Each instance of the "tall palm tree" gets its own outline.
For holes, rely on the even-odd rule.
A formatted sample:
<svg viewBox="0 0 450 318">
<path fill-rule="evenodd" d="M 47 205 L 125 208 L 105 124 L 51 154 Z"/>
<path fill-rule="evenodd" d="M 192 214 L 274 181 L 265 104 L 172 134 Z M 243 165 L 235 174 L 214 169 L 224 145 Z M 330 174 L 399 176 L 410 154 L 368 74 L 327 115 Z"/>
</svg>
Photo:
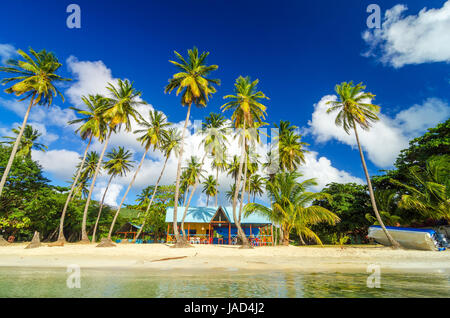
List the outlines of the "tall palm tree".
<svg viewBox="0 0 450 318">
<path fill-rule="evenodd" d="M 37 142 L 37 140 L 42 134 L 35 130 L 34 130 L 32 126 L 27 124 L 23 133 L 22 138 L 19 144 L 17 151 L 17 155 L 29 158 L 31 158 L 31 149 L 35 149 L 44 152 L 49 148 L 45 145 Z M 15 128 L 11 129 L 16 136 L 12 137 L 8 136 L 4 136 L 3 138 L 11 140 L 9 141 L 0 142 L 5 144 L 14 145 L 16 139 L 20 132 L 21 128 L 20 125 L 17 129 Z"/>
<path fill-rule="evenodd" d="M 237 178 L 239 170 L 241 160 L 239 156 L 235 155 L 234 155 L 231 160 L 227 165 L 227 175 L 231 176 L 234 180 L 236 185 L 237 181 Z"/>
<path fill-rule="evenodd" d="M 242 130 L 241 135 L 241 159 L 238 172 L 235 192 L 233 200 L 233 215 L 238 232 L 243 244 L 243 247 L 251 247 L 239 223 L 236 212 L 236 208 L 238 193 L 240 189 L 240 182 L 243 166 L 243 162 L 246 162 L 246 128 L 256 128 L 255 123 L 259 124 L 263 124 L 262 120 L 265 119 L 266 110 L 266 106 L 260 102 L 264 99 L 268 99 L 265 94 L 257 90 L 258 80 L 252 81 L 251 82 L 250 77 L 245 77 L 239 76 L 235 84 L 235 95 L 227 95 L 223 98 L 232 100 L 221 106 L 223 111 L 230 110 L 234 112 L 231 117 L 235 128 L 239 128 Z"/>
<path fill-rule="evenodd" d="M 207 198 L 207 207 L 209 204 L 209 197 L 212 197 L 217 196 L 217 179 L 216 179 L 211 175 L 209 175 L 207 179 L 203 182 L 203 188 L 202 192 L 203 192 L 206 194 Z"/>
<path fill-rule="evenodd" d="M 335 121 L 335 124 L 342 127 L 348 135 L 352 129 L 354 131 L 369 191 L 372 206 L 376 217 L 384 232 L 393 248 L 400 248 L 399 242 L 395 241 L 386 229 L 378 211 L 368 171 L 365 161 L 363 152 L 360 144 L 357 126 L 361 127 L 364 130 L 369 130 L 372 123 L 379 120 L 377 113 L 381 110 L 379 106 L 369 103 L 376 95 L 364 91 L 366 87 L 361 82 L 355 86 L 352 82 L 343 82 L 339 85 L 336 85 L 335 90 L 340 100 L 334 101 L 328 101 L 327 104 L 332 105 L 328 108 L 327 113 L 338 111 Z"/>
<path fill-rule="evenodd" d="M 206 59 L 210 52 L 204 52 L 199 55 L 198 49 L 195 46 L 192 50 L 188 50 L 188 57 L 187 61 L 179 52 L 174 51 L 178 61 L 170 61 L 180 72 L 173 75 L 165 89 L 165 93 L 171 92 L 176 88 L 176 94 L 182 94 L 181 101 L 182 106 L 188 106 L 184 127 L 182 131 L 180 151 L 177 168 L 176 185 L 174 203 L 174 214 L 173 225 L 174 229 L 178 229 L 177 220 L 177 212 L 180 186 L 181 166 L 183 158 L 183 145 L 186 128 L 189 120 L 191 107 L 193 103 L 198 107 L 205 107 L 209 99 L 216 91 L 215 85 L 220 85 L 220 81 L 216 79 L 211 79 L 207 77 L 211 72 L 218 69 L 218 65 L 206 65 Z M 180 240 L 180 236 L 178 231 L 174 231 L 176 240 L 175 246 L 182 247 L 186 245 L 186 242 Z"/>
<path fill-rule="evenodd" d="M 123 81 L 119 79 L 116 87 L 109 82 L 107 88 L 110 96 L 103 99 L 107 102 L 105 106 L 101 108 L 102 116 L 104 117 L 108 127 L 108 131 L 100 157 L 99 163 L 96 168 L 92 181 L 88 197 L 84 209 L 82 225 L 82 242 L 88 243 L 89 241 L 86 229 L 87 213 L 96 179 L 101 167 L 103 158 L 109 142 L 112 133 L 120 130 L 124 126 L 125 131 L 131 131 L 131 119 L 138 121 L 141 117 L 136 108 L 140 105 L 146 105 L 147 103 L 141 99 L 142 93 L 134 88 L 132 83 L 127 80 Z"/>
<path fill-rule="evenodd" d="M 69 192 L 61 215 L 58 238 L 58 242 L 65 243 L 64 231 L 63 231 L 66 212 L 76 186 L 80 177 L 81 173 L 84 168 L 84 164 L 93 138 L 97 138 L 101 141 L 104 140 L 107 127 L 102 114 L 102 109 L 105 105 L 105 101 L 103 97 L 97 94 L 97 95 L 82 96 L 82 100 L 86 109 L 79 109 L 74 107 L 70 107 L 84 117 L 70 121 L 69 124 L 82 124 L 74 131 L 80 134 L 82 140 L 88 140 L 80 165 L 77 167 L 77 171 L 70 190 Z"/>
<path fill-rule="evenodd" d="M 280 134 L 280 143 L 279 147 L 280 163 L 280 168 L 283 170 L 293 171 L 297 170 L 298 165 L 305 163 L 305 158 L 304 153 L 306 152 L 302 147 L 309 145 L 306 143 L 301 141 L 301 136 L 291 131 L 287 131 L 287 132 Z"/>
<path fill-rule="evenodd" d="M 188 183 L 192 188 L 190 192 L 189 197 L 185 206 L 184 207 L 184 211 L 181 223 L 182 240 L 186 243 L 183 244 L 187 245 L 187 238 L 186 234 L 184 230 L 184 223 L 189 207 L 197 186 L 201 177 L 203 177 L 204 170 L 203 167 L 204 160 L 206 156 L 206 152 L 201 162 L 199 162 L 197 157 L 191 156 L 190 160 L 187 167 L 184 169 L 187 173 L 187 177 Z"/>
<path fill-rule="evenodd" d="M 29 115 L 32 106 L 37 105 L 51 106 L 53 101 L 53 97 L 59 95 L 64 103 L 64 97 L 53 84 L 62 81 L 70 81 L 56 74 L 58 70 L 62 65 L 53 53 L 42 50 L 36 53 L 31 47 L 29 50 L 31 56 L 19 49 L 17 52 L 24 60 L 17 60 L 11 59 L 6 62 L 7 67 L 0 67 L 0 71 L 10 73 L 15 75 L 15 77 L 5 78 L 0 82 L 4 85 L 10 83 L 15 83 L 10 87 L 4 90 L 5 92 L 11 94 L 22 97 L 20 101 L 30 98 L 30 102 L 26 111 L 21 127 L 14 144 L 6 167 L 3 173 L 0 183 L 0 197 L 1 195 L 22 137 Z"/>
<path fill-rule="evenodd" d="M 302 182 L 296 181 L 302 174 L 295 172 L 284 172 L 276 174 L 273 181 L 267 181 L 267 190 L 274 203 L 271 208 L 255 203 L 246 204 L 244 216 L 247 216 L 253 213 L 257 213 L 265 216 L 275 223 L 281 224 L 283 228 L 283 245 L 289 245 L 290 237 L 290 233 L 294 228 L 303 243 L 303 236 L 322 244 L 320 238 L 311 230 L 310 226 L 321 223 L 334 224 L 340 220 L 334 213 L 320 206 L 310 205 L 314 200 L 323 199 L 330 199 L 328 194 L 309 192 L 305 190 L 310 186 L 317 185 L 316 179 L 309 179 Z"/>
<path fill-rule="evenodd" d="M 111 239 L 115 223 L 127 196 L 144 162 L 146 156 L 151 147 L 154 151 L 161 148 L 164 140 L 167 139 L 168 135 L 167 129 L 171 124 L 167 122 L 167 118 L 162 111 L 150 110 L 149 113 L 149 122 L 142 117 L 138 124 L 143 127 L 143 129 L 139 129 L 133 132 L 143 134 L 136 139 L 141 142 L 145 149 L 143 155 L 137 168 L 124 194 L 111 224 L 108 236 L 107 241 L 102 244 L 98 245 L 98 247 L 103 247 L 114 246 Z"/>
<path fill-rule="evenodd" d="M 218 207 L 218 197 L 219 189 L 218 191 L 219 183 L 219 172 L 223 172 L 227 171 L 228 167 L 227 159 L 226 148 L 222 148 L 222 154 L 216 155 L 213 159 L 211 163 L 211 169 L 216 170 L 216 174 L 217 186 L 216 190 L 217 194 L 215 197 L 215 206 Z"/>
<path fill-rule="evenodd" d="M 133 166 L 133 160 L 130 160 L 133 154 L 128 150 L 125 151 L 124 147 L 119 147 L 118 149 L 114 148 L 110 152 L 105 155 L 109 160 L 104 163 L 104 168 L 110 177 L 106 187 L 103 194 L 100 204 L 98 215 L 96 221 L 93 231 L 92 238 L 92 242 L 95 243 L 96 239 L 96 233 L 99 221 L 103 207 L 106 194 L 112 181 L 114 177 L 119 176 L 124 176 L 130 171 Z"/>
<path fill-rule="evenodd" d="M 86 154 L 85 163 L 81 169 L 81 167 L 83 162 L 78 163 L 76 168 L 80 171 L 80 175 L 78 180 L 75 184 L 75 180 L 73 183 L 75 186 L 74 193 L 73 197 L 81 196 L 85 193 L 84 189 L 85 189 L 88 183 L 92 178 L 94 174 L 99 161 L 99 154 L 95 151 L 91 151 Z"/>
<path fill-rule="evenodd" d="M 264 178 L 262 177 L 258 174 L 255 174 L 251 176 L 250 181 L 250 189 L 249 191 L 252 195 L 253 193 L 253 204 L 255 201 L 256 195 L 261 196 L 264 192 Z"/>
<path fill-rule="evenodd" d="M 177 157 L 179 154 L 181 136 L 179 132 L 176 128 L 169 128 L 167 135 L 163 142 L 161 149 L 165 155 L 165 159 L 164 164 L 156 183 L 153 192 L 152 196 L 147 206 L 144 216 L 144 220 L 134 240 L 134 243 L 138 239 L 145 225 L 145 221 L 147 217 L 153 202 L 161 179 L 163 175 L 169 158 L 173 151 Z"/>
</svg>

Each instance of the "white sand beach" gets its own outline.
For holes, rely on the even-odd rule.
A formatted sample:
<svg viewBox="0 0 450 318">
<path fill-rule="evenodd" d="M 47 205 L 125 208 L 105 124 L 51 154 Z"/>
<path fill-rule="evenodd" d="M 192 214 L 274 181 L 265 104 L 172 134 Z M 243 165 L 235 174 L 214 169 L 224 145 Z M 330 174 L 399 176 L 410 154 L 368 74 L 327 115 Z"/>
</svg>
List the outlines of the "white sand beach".
<svg viewBox="0 0 450 318">
<path fill-rule="evenodd" d="M 438 252 L 410 250 L 395 250 L 381 246 L 347 246 L 343 248 L 337 247 L 298 247 L 294 246 L 260 247 L 249 249 L 241 249 L 237 246 L 217 245 L 195 245 L 190 248 L 172 248 L 168 245 L 162 244 L 119 244 L 115 247 L 109 248 L 97 248 L 95 244 L 67 244 L 63 247 L 49 247 L 45 244 L 41 247 L 33 249 L 25 249 L 26 243 L 18 243 L 0 248 L 0 266 L 11 267 L 64 267 L 70 264 L 77 264 L 82 267 L 91 268 L 161 269 L 202 270 L 226 269 L 269 270 L 328 271 L 346 271 L 365 270 L 369 264 L 378 264 L 385 270 L 450 270 L 450 251 Z"/>
</svg>

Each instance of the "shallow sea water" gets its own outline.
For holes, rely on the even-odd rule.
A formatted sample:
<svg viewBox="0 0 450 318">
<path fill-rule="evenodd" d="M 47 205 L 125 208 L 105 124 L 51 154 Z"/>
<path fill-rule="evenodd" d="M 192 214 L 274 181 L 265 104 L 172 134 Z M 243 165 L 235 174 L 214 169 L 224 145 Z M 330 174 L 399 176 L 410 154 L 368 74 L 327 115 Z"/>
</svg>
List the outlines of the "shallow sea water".
<svg viewBox="0 0 450 318">
<path fill-rule="evenodd" d="M 193 272 L 166 270 L 92 269 L 80 269 L 80 288 L 69 288 L 67 282 L 73 287 L 75 282 L 73 274 L 65 268 L 20 268 L 0 267 L 0 297 L 158 297 L 242 297 L 246 298 L 261 297 L 295 298 L 310 297 L 450 297 L 450 270 L 441 270 L 409 272 L 382 272 L 380 276 L 380 288 L 368 288 L 367 283 L 369 272 L 321 272 L 265 271 L 251 272 L 232 269 L 227 269 Z"/>
</svg>

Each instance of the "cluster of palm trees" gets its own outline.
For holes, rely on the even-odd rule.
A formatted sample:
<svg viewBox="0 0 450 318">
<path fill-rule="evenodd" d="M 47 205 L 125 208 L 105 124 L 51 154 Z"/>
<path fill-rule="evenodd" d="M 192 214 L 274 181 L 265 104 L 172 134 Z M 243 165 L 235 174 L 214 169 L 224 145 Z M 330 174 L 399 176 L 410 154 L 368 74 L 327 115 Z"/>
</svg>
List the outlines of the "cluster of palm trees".
<svg viewBox="0 0 450 318">
<path fill-rule="evenodd" d="M 128 194 L 135 181 L 149 151 L 159 151 L 164 154 L 165 160 L 151 197 L 147 197 L 149 203 L 144 216 L 149 212 L 170 155 L 175 154 L 178 158 L 175 187 L 173 228 L 178 229 L 178 205 L 182 200 L 184 208 L 180 231 L 175 230 L 176 248 L 188 245 L 184 225 L 186 214 L 197 187 L 201 183 L 209 205 L 209 198 L 213 197 L 218 206 L 219 172 L 226 172 L 235 180 L 227 194 L 233 208 L 233 218 L 242 247 L 251 247 L 240 224 L 242 217 L 252 213 L 263 213 L 279 226 L 283 243 L 288 244 L 291 230 L 296 229 L 303 242 L 303 236 L 321 242 L 308 226 L 321 222 L 333 223 L 339 220 L 332 212 L 309 204 L 315 199 L 327 197 L 321 194 L 308 192 L 307 188 L 315 184 L 315 180 L 297 181 L 302 176 L 295 171 L 305 162 L 305 144 L 296 127 L 285 120 L 274 126 L 280 131 L 262 164 L 255 150 L 261 141 L 261 126 L 268 125 L 265 121 L 267 105 L 262 104 L 269 98 L 257 88 L 260 81 L 241 76 L 236 79 L 234 93 L 222 97 L 227 101 L 221 108 L 223 112 L 231 112 L 230 121 L 220 114 L 211 113 L 205 120 L 199 132 L 202 136 L 203 158 L 193 156 L 187 160 L 187 165 L 183 167 L 184 142 L 192 105 L 205 108 L 221 81 L 208 77 L 212 72 L 218 69 L 218 65 L 207 65 L 208 52 L 199 53 L 196 47 L 189 50 L 186 58 L 175 51 L 176 61 L 169 61 L 178 69 L 165 88 L 165 93 L 175 92 L 181 96 L 181 105 L 187 108 L 186 117 L 181 133 L 172 127 L 163 113 L 152 109 L 148 111 L 148 119 L 144 118 L 137 109 L 142 105 L 148 105 L 141 99 L 142 94 L 127 80 L 107 84 L 107 96 L 97 94 L 82 97 L 83 109 L 73 108 L 82 117 L 69 123 L 80 125 L 75 132 L 88 144 L 77 168 L 61 215 L 58 242 L 64 243 L 64 219 L 68 205 L 73 196 L 86 194 L 81 231 L 81 241 L 88 243 L 87 224 L 87 215 L 96 180 L 102 169 L 110 176 L 103 194 L 92 238 L 94 242 L 105 197 L 112 180 L 118 176 L 125 176 L 132 168 L 131 152 L 119 146 L 106 153 L 111 136 L 123 130 L 130 133 L 135 121 L 141 128 L 133 131 L 139 135 L 137 139 L 143 147 L 143 154 L 116 211 L 107 236 L 98 246 L 114 246 L 111 239 L 115 223 Z M 68 81 L 54 73 L 62 66 L 53 54 L 45 51 L 36 52 L 30 48 L 31 56 L 22 51 L 17 51 L 24 60 L 10 60 L 7 67 L 1 67 L 0 71 L 11 73 L 18 76 L 4 79 L 2 83 L 16 82 L 5 91 L 22 97 L 21 101 L 30 98 L 30 103 L 12 149 L 11 155 L 0 184 L 0 195 L 24 132 L 28 131 L 26 124 L 31 107 L 38 104 L 50 106 L 57 93 L 63 98 L 54 85 L 55 81 Z M 360 145 L 357 128 L 369 129 L 371 122 L 378 120 L 377 114 L 379 107 L 368 102 L 374 98 L 373 94 L 364 92 L 365 86 L 345 82 L 335 87 L 340 101 L 332 101 L 329 112 L 339 111 L 336 121 L 347 133 L 354 130 L 368 184 L 374 212 L 393 246 L 398 246 L 385 229 L 377 210 L 369 177 Z M 226 151 L 233 131 L 239 154 L 230 158 Z M 269 208 L 255 202 L 256 196 L 261 194 L 268 192 L 271 203 Z M 100 154 L 88 151 L 94 139 L 103 145 Z M 212 159 L 211 168 L 217 175 L 205 175 L 205 160 L 208 156 Z M 264 167 L 266 176 L 262 177 L 260 167 Z M 181 192 L 185 197 L 180 200 Z"/>
</svg>

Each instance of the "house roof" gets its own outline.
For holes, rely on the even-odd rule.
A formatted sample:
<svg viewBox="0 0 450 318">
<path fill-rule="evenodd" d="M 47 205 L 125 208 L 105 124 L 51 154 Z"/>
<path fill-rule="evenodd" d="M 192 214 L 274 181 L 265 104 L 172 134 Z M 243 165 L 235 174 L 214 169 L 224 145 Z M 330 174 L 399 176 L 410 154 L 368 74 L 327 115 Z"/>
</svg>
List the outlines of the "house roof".
<svg viewBox="0 0 450 318">
<path fill-rule="evenodd" d="M 216 213 L 219 208 L 213 207 L 192 207 L 190 206 L 186 214 L 185 223 L 210 223 L 211 220 Z M 271 224 L 270 220 L 263 216 L 255 214 L 253 214 L 245 218 L 242 215 L 241 224 Z M 235 223 L 233 216 L 233 209 L 231 206 L 227 207 L 220 207 L 224 213 L 231 223 Z M 169 207 L 166 212 L 166 223 L 173 222 L 173 207 Z M 181 223 L 185 208 L 184 206 L 179 206 L 177 210 L 177 221 Z"/>
</svg>

